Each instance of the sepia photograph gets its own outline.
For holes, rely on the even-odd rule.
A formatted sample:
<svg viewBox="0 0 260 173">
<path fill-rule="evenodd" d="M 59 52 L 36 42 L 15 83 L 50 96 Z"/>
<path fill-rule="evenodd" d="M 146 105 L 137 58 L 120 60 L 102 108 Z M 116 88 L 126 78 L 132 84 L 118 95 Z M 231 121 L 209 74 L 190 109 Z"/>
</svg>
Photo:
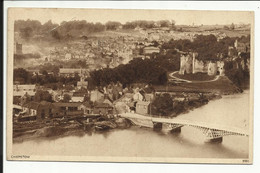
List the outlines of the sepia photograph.
<svg viewBox="0 0 260 173">
<path fill-rule="evenodd" d="M 218 163 L 253 164 L 253 104 L 254 30 L 254 11 L 163 10 L 131 9 L 14 8 L 8 8 L 7 88 L 7 109 L 6 120 L 7 160 L 48 161 L 85 161 L 108 162 L 149 162 L 172 163 Z"/>
</svg>

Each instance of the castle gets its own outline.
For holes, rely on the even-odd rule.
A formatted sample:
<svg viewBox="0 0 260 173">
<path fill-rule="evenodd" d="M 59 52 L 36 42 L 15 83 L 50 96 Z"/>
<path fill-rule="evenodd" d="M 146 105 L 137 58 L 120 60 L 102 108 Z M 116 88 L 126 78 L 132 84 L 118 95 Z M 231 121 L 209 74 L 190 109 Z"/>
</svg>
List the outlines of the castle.
<svg viewBox="0 0 260 173">
<path fill-rule="evenodd" d="M 183 52 L 180 58 L 180 67 L 179 74 L 192 74 L 200 72 L 205 73 L 212 76 L 214 75 L 218 75 L 222 76 L 225 75 L 224 66 L 224 61 L 220 61 L 220 60 L 215 62 L 198 60 L 197 57 L 198 57 L 198 53 L 187 53 Z M 247 41 L 241 41 L 235 40 L 234 45 L 235 46 L 229 46 L 228 51 L 228 55 L 231 59 L 241 58 L 241 53 L 250 53 L 250 43 Z M 249 59 L 241 61 L 242 68 L 244 69 L 247 67 L 245 67 L 246 65 L 249 70 Z"/>
<path fill-rule="evenodd" d="M 188 74 L 192 74 L 200 72 L 205 73 L 212 76 L 214 75 L 218 75 L 223 76 L 224 74 L 224 62 L 222 61 L 213 62 L 211 61 L 204 61 L 196 59 L 198 56 L 198 54 L 196 53 L 184 53 L 186 54 L 182 54 L 180 58 L 180 67 L 179 74 L 183 74 L 181 75 Z"/>
</svg>

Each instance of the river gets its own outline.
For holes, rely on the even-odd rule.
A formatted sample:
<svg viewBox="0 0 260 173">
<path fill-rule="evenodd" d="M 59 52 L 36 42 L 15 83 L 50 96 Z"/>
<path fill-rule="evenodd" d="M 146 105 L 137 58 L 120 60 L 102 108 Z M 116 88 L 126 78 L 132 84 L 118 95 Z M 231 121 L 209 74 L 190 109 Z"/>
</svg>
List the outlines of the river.
<svg viewBox="0 0 260 173">
<path fill-rule="evenodd" d="M 98 133 L 86 134 L 82 136 L 69 136 L 52 139 L 35 139 L 13 144 L 13 154 L 20 155 L 40 155 L 71 156 L 113 156 L 122 157 L 126 156 L 133 157 L 158 157 L 191 158 L 247 158 L 249 153 L 249 138 L 242 136 L 225 136 L 222 143 L 204 143 L 204 137 L 201 131 L 192 127 L 182 127 L 182 131 L 178 134 L 168 133 L 163 131 L 159 132 L 154 131 L 148 128 L 141 128 L 135 126 L 123 130 L 117 129 L 102 133 Z M 244 91 L 243 93 L 234 95 L 224 96 L 220 99 L 211 101 L 206 105 L 182 115 L 178 116 L 181 118 L 193 119 L 208 122 L 220 123 L 241 128 L 248 130 L 249 122 L 249 91 Z"/>
</svg>

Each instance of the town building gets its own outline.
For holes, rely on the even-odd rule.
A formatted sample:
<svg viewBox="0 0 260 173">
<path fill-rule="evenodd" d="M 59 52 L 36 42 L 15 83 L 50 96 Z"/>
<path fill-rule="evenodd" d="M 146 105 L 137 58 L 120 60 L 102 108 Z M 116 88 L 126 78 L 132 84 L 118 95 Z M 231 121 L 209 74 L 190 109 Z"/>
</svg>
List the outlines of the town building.
<svg viewBox="0 0 260 173">
<path fill-rule="evenodd" d="M 144 92 L 140 91 L 136 92 L 133 96 L 133 100 L 136 102 L 137 101 L 143 101 L 144 99 Z"/>
<path fill-rule="evenodd" d="M 139 114 L 145 115 L 150 113 L 150 102 L 146 101 L 138 101 L 136 104 L 136 113 Z"/>
<path fill-rule="evenodd" d="M 34 101 L 27 103 L 22 106 L 22 112 L 18 113 L 20 114 L 20 116 L 19 120 L 22 121 L 41 121 L 45 119 L 51 118 L 53 117 L 52 110 L 52 103 L 44 101 L 40 102 L 32 102 Z"/>
<path fill-rule="evenodd" d="M 101 99 L 104 99 L 104 93 L 97 89 L 90 92 L 90 101 L 95 102 Z"/>
<path fill-rule="evenodd" d="M 157 47 L 150 46 L 148 47 L 144 47 L 143 49 L 143 53 L 144 55 L 148 55 L 154 53 L 159 53 L 160 51 L 161 50 Z"/>
<path fill-rule="evenodd" d="M 68 102 L 66 103 L 58 102 L 56 103 L 52 103 L 53 107 L 53 108 L 52 112 L 54 117 L 75 116 L 83 115 L 84 111 L 80 109 L 80 105 L 83 103 L 78 102 L 74 103 L 76 102 Z"/>
<path fill-rule="evenodd" d="M 134 107 L 133 100 L 133 93 L 125 93 L 123 96 L 113 102 L 113 104 L 117 113 L 123 113 L 130 112 L 132 106 L 133 107 Z"/>
<path fill-rule="evenodd" d="M 91 104 L 89 102 L 85 102 L 81 104 L 78 108 L 78 109 L 83 111 L 84 115 L 92 114 L 93 112 L 93 110 Z"/>
<path fill-rule="evenodd" d="M 25 95 L 26 94 L 28 94 L 30 96 L 34 96 L 36 92 L 36 85 L 20 85 L 16 84 L 18 85 L 13 85 L 13 94 L 14 98 L 16 96 L 21 97 Z"/>
<path fill-rule="evenodd" d="M 81 102 L 81 104 L 84 100 L 84 96 L 72 96 L 70 102 Z"/>
<path fill-rule="evenodd" d="M 87 89 L 88 85 L 88 82 L 83 80 L 85 79 L 82 77 L 81 77 L 80 81 L 77 82 L 77 88 L 80 89 L 84 89 L 82 88 Z"/>
<path fill-rule="evenodd" d="M 89 76 L 89 71 L 87 69 L 77 68 L 60 68 L 59 70 L 59 74 L 60 76 L 71 77 L 75 77 L 75 74 L 79 74 L 78 75 L 86 77 Z"/>
<path fill-rule="evenodd" d="M 71 59 L 72 58 L 72 54 L 70 53 L 66 53 L 65 56 L 65 60 L 67 60 L 67 61 Z"/>
<path fill-rule="evenodd" d="M 96 114 L 100 114 L 105 115 L 112 114 L 113 112 L 113 106 L 111 106 L 107 103 L 95 103 L 93 110 L 93 113 Z"/>
</svg>

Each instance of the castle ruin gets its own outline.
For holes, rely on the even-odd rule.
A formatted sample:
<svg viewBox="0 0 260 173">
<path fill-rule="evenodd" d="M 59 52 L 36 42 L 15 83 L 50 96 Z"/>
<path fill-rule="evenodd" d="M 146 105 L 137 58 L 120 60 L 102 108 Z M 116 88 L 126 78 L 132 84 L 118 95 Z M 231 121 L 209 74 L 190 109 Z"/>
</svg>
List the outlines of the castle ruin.
<svg viewBox="0 0 260 173">
<path fill-rule="evenodd" d="M 182 54 L 180 58 L 180 67 L 179 74 L 183 74 L 181 75 L 188 74 L 194 74 L 199 72 L 206 73 L 209 75 L 213 76 L 214 75 L 219 75 L 223 76 L 224 74 L 224 62 L 222 61 L 213 62 L 211 61 L 205 61 L 199 60 L 197 59 L 198 55 L 199 54 L 192 52 L 194 53 L 190 53 Z"/>
</svg>

